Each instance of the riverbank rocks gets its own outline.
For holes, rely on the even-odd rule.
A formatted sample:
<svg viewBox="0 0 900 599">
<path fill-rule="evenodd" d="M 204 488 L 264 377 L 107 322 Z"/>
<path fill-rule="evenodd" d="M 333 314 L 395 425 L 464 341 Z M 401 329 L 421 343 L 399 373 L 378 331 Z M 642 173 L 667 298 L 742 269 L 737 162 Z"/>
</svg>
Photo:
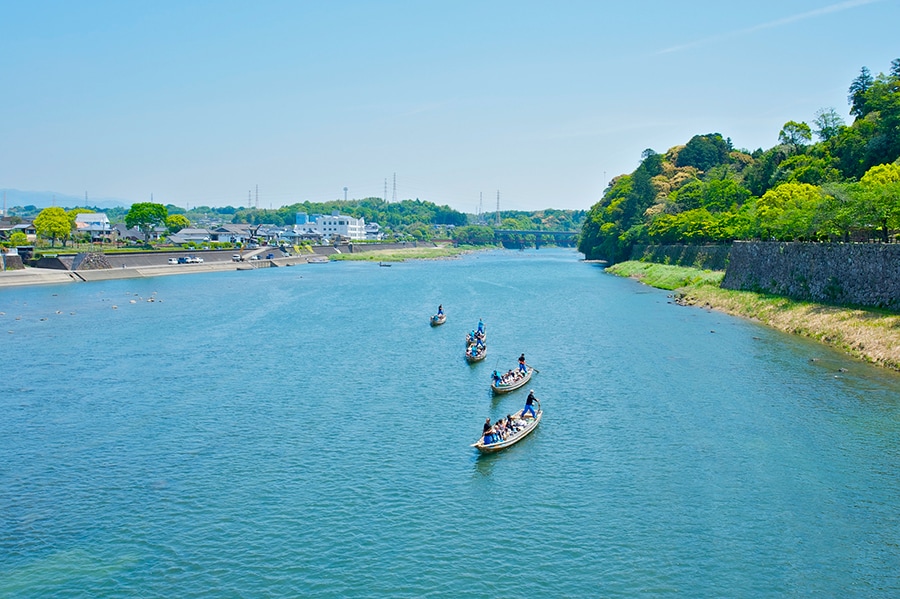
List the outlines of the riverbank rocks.
<svg viewBox="0 0 900 599">
<path fill-rule="evenodd" d="M 101 253 L 81 253 L 76 256 L 72 266 L 72 270 L 103 270 L 113 268 L 107 256 Z"/>
</svg>

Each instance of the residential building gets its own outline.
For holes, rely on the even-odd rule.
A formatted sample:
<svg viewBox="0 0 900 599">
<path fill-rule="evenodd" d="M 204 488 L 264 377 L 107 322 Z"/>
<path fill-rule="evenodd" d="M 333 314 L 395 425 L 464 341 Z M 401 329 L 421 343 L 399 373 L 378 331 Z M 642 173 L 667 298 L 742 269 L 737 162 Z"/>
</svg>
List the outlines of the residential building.
<svg viewBox="0 0 900 599">
<path fill-rule="evenodd" d="M 345 215 L 341 215 L 338 211 L 334 211 L 330 216 L 318 216 L 315 221 L 315 230 L 324 237 L 331 239 L 338 236 L 352 240 L 362 240 L 366 239 L 365 220 L 361 218 L 357 219 L 353 217 Z"/>
<path fill-rule="evenodd" d="M 385 237 L 378 223 L 371 222 L 365 224 L 365 240 L 381 240 Z"/>
<path fill-rule="evenodd" d="M 76 230 L 76 233 L 89 234 L 91 242 L 98 241 L 109 240 L 112 231 L 112 227 L 110 221 L 105 213 L 77 213 L 74 218 Z"/>
</svg>

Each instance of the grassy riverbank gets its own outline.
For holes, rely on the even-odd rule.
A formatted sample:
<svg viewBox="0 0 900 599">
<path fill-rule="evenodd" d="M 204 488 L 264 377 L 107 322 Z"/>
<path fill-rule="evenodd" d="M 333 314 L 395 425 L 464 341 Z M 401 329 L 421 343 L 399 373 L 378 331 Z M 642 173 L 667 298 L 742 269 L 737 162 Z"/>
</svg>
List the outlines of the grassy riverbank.
<svg viewBox="0 0 900 599">
<path fill-rule="evenodd" d="M 369 261 L 377 262 L 400 262 L 411 259 L 434 259 L 452 257 L 474 250 L 473 247 L 464 246 L 456 247 L 448 245 L 447 246 L 410 248 L 368 251 L 352 253 L 332 254 L 329 259 L 334 260 Z"/>
<path fill-rule="evenodd" d="M 726 290 L 718 287 L 724 274 L 720 271 L 704 271 L 692 268 L 637 262 L 622 262 L 606 269 L 613 274 L 634 277 L 649 285 L 659 288 L 677 291 L 674 297 L 679 304 L 700 306 L 759 321 L 782 331 L 811 338 L 844 351 L 853 356 L 881 366 L 900 371 L 900 314 L 879 310 L 825 305 L 792 300 L 784 297 L 752 292 Z"/>
</svg>

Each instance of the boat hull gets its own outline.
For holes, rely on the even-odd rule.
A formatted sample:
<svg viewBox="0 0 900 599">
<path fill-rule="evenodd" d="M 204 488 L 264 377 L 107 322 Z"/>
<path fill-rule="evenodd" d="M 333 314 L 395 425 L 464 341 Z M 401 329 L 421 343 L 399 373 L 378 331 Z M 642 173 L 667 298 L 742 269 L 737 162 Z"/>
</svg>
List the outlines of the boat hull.
<svg viewBox="0 0 900 599">
<path fill-rule="evenodd" d="M 483 436 L 475 443 L 471 445 L 483 453 L 495 453 L 511 446 L 517 443 L 530 434 L 536 429 L 542 418 L 543 413 L 542 409 L 538 409 L 535 418 L 530 420 L 525 428 L 515 435 L 502 441 L 485 445 Z M 521 417 L 523 410 L 517 413 L 515 417 Z"/>
<path fill-rule="evenodd" d="M 430 322 L 431 326 L 440 326 L 446 322 L 446 315 L 435 315 L 431 317 Z"/>
<path fill-rule="evenodd" d="M 483 351 L 482 351 L 473 357 L 470 352 L 466 352 L 465 356 L 466 360 L 470 363 L 474 363 L 483 360 L 486 356 L 486 346 Z"/>
<path fill-rule="evenodd" d="M 508 385 L 498 385 L 492 382 L 491 385 L 492 391 L 497 394 L 502 394 L 511 392 L 524 386 L 530 381 L 533 373 L 533 368 L 528 367 L 525 376 Z"/>
</svg>

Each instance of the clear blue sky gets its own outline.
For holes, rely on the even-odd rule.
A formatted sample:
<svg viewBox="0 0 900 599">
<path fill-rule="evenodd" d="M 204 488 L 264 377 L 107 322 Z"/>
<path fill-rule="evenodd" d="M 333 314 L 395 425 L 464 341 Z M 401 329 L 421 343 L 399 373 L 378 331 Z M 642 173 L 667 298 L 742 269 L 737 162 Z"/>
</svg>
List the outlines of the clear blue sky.
<svg viewBox="0 0 900 599">
<path fill-rule="evenodd" d="M 0 0 L 0 187 L 106 197 L 187 205 L 242 205 L 258 184 L 260 208 L 342 198 L 345 185 L 351 198 L 383 195 L 385 178 L 391 200 L 396 172 L 398 199 L 419 198 L 474 213 L 482 191 L 485 210 L 493 210 L 499 189 L 502 209 L 590 208 L 613 176 L 634 170 L 645 147 L 662 152 L 701 133 L 720 132 L 742 148 L 771 147 L 786 120 L 812 121 L 818 108 L 834 107 L 849 120 L 846 90 L 863 65 L 881 73 L 900 55 L 900 0 L 700 2 L 500 1 L 414 2 L 295 1 L 61 2 Z"/>
</svg>

